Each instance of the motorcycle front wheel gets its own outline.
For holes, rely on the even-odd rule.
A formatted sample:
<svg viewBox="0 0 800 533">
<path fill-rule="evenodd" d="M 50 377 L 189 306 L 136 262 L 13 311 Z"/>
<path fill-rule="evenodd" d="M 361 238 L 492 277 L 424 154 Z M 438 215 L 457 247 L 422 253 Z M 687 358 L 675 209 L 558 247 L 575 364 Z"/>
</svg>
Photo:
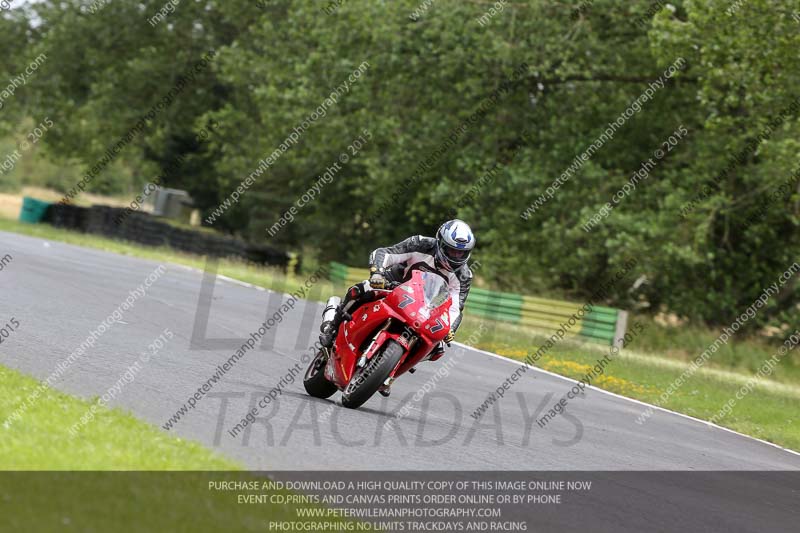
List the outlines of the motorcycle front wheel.
<svg viewBox="0 0 800 533">
<path fill-rule="evenodd" d="M 343 393 L 342 402 L 343 406 L 354 409 L 359 407 L 375 394 L 394 369 L 404 354 L 404 349 L 397 341 L 389 340 L 384 346 L 381 352 L 377 354 L 361 369 L 355 372 Z"/>
</svg>

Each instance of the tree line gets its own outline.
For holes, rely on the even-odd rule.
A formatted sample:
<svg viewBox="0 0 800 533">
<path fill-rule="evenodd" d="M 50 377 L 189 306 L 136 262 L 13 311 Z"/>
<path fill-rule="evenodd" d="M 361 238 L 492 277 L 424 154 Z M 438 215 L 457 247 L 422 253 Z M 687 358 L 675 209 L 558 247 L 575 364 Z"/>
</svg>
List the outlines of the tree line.
<svg viewBox="0 0 800 533">
<path fill-rule="evenodd" d="M 111 165 L 86 190 L 110 193 L 129 192 L 163 174 L 167 186 L 188 189 L 206 219 L 287 135 L 365 60 L 370 67 L 218 218 L 213 227 L 313 257 L 363 266 L 370 250 L 417 233 L 432 234 L 443 219 L 455 215 L 472 224 L 477 236 L 482 282 L 498 289 L 576 299 L 585 298 L 631 257 L 637 260 L 635 283 L 616 288 L 606 303 L 653 313 L 666 312 L 715 326 L 728 324 L 798 258 L 800 131 L 797 106 L 800 83 L 800 17 L 791 7 L 766 0 L 750 0 L 729 14 L 726 0 L 650 2 L 516 0 L 507 3 L 483 24 L 477 22 L 492 2 L 437 0 L 418 13 L 419 0 L 349 0 L 329 9 L 314 0 L 201 0 L 179 3 L 163 14 L 164 0 L 110 1 L 89 10 L 84 1 L 58 0 L 16 8 L 0 13 L 1 79 L 17 76 L 40 53 L 48 59 L 4 106 L 0 129 L 8 132 L 24 117 L 50 117 L 56 125 L 44 138 L 50 156 L 91 166 L 176 84 L 179 77 L 213 49 L 214 57 L 117 156 L 133 172 L 123 180 Z M 366 128 L 373 134 L 370 142 L 344 165 L 333 181 L 283 229 L 271 236 L 267 231 Z M 764 308 L 749 328 L 798 326 L 799 285 L 793 278 Z M 596 147 L 535 213 L 525 212 L 590 146 Z M 615 193 L 662 148 L 664 153 L 629 194 L 614 204 Z M 634 102 L 641 104 L 600 146 L 595 141 Z M 610 203 L 614 208 L 587 231 L 582 225 Z M 214 123 L 213 133 L 200 143 L 196 132 Z M 665 79 L 662 73 L 681 58 L 681 68 Z M 176 158 L 183 162 L 177 172 L 163 173 Z M 675 143 L 668 141 L 680 127 L 688 132 Z M 147 22 L 161 12 L 158 25 Z"/>
</svg>

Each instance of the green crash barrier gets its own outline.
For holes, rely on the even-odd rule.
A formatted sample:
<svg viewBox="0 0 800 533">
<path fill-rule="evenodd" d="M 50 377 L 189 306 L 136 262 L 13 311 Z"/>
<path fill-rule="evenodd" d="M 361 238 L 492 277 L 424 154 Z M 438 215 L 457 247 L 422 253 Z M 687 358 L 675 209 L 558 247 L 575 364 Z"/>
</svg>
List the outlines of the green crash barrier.
<svg viewBox="0 0 800 533">
<path fill-rule="evenodd" d="M 27 223 L 37 223 L 42 221 L 48 208 L 52 204 L 29 197 L 24 197 L 22 206 L 19 217 L 19 221 Z"/>
<path fill-rule="evenodd" d="M 350 286 L 365 280 L 369 278 L 369 273 L 368 269 L 362 269 L 352 268 L 340 263 L 334 262 L 330 262 L 330 272 L 329 276 L 332 282 L 345 284 Z"/>
<path fill-rule="evenodd" d="M 580 318 L 577 313 L 584 307 L 582 303 L 566 302 L 510 293 L 494 291 L 475 287 L 471 289 L 465 312 L 470 315 L 519 324 L 528 327 L 545 331 L 551 334 L 562 327 L 567 336 L 579 337 L 620 347 L 627 328 L 627 312 L 612 308 L 595 305 Z M 340 263 L 332 262 L 330 266 L 330 280 L 341 284 L 352 285 L 368 278 L 369 274 L 367 269 L 352 268 Z M 573 324 L 568 324 L 574 315 Z"/>
</svg>

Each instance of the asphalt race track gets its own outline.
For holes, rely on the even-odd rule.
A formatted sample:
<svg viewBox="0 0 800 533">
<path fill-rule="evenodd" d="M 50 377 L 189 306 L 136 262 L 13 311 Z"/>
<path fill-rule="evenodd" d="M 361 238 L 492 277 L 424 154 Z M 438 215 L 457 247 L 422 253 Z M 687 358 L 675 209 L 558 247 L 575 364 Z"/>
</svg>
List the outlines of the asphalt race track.
<svg viewBox="0 0 800 533">
<path fill-rule="evenodd" d="M 303 357 L 317 336 L 321 304 L 298 304 L 225 374 L 209 387 L 209 380 L 265 319 L 282 306 L 288 296 L 219 277 L 208 294 L 212 276 L 196 270 L 168 263 L 163 274 L 56 382 L 56 388 L 89 400 L 122 383 L 110 405 L 130 411 L 161 429 L 204 383 L 207 389 L 193 408 L 172 424 L 169 434 L 199 441 L 255 470 L 319 479 L 336 475 L 335 471 L 360 471 L 371 477 L 475 476 L 479 470 L 492 479 L 536 473 L 536 479 L 592 479 L 597 487 L 564 505 L 513 508 L 508 519 L 535 520 L 539 531 L 599 531 L 793 531 L 799 519 L 800 454 L 681 415 L 657 409 L 643 426 L 634 422 L 646 405 L 591 388 L 570 403 L 565 412 L 541 429 L 534 420 L 556 403 L 574 382 L 533 368 L 477 421 L 470 414 L 520 365 L 495 355 L 456 345 L 438 363 L 427 363 L 395 383 L 390 399 L 377 396 L 355 411 L 340 407 L 337 394 L 327 401 L 308 397 L 302 386 Z M 44 380 L 159 267 L 158 263 L 55 242 L 0 232 L 1 249 L 14 257 L 0 275 L 0 319 L 19 321 L 19 327 L 0 349 L 0 363 Z M 175 336 L 129 380 L 119 380 L 166 328 Z M 228 432 L 255 406 L 255 422 L 233 436 Z M 209 297 L 208 321 L 200 311 L 201 293 Z M 271 392 L 277 399 L 258 409 L 258 402 Z M 293 383 L 287 377 L 293 367 L 302 369 Z"/>
<path fill-rule="evenodd" d="M 643 426 L 634 422 L 644 405 L 592 389 L 569 404 L 567 411 L 544 428 L 538 428 L 533 416 L 550 408 L 572 385 L 568 380 L 541 371 L 528 371 L 510 392 L 477 422 L 469 415 L 518 366 L 514 363 L 470 348 L 453 347 L 439 363 L 428 363 L 396 382 L 391 398 L 374 397 L 356 412 L 337 405 L 339 394 L 326 401 L 308 397 L 299 378 L 282 389 L 278 399 L 257 412 L 257 422 L 233 437 L 227 432 L 285 376 L 314 341 L 319 321 L 319 304 L 297 305 L 273 331 L 275 340 L 248 352 L 169 432 L 202 442 L 256 470 L 799 470 L 798 454 L 673 413 L 658 410 Z M 4 343 L 1 363 L 43 380 L 157 267 L 158 263 L 1 232 L 0 241 L 15 260 L 2 272 L 0 298 L 4 321 L 12 316 L 20 322 L 19 330 Z M 56 388 L 87 399 L 105 393 L 167 327 L 176 335 L 110 402 L 161 428 L 236 349 L 190 349 L 203 273 L 168 263 L 166 273 L 63 376 Z M 218 278 L 215 286 L 206 335 L 210 338 L 241 338 L 231 346 L 241 345 L 267 316 L 269 292 Z M 449 357 L 456 359 L 448 375 L 434 380 L 437 367 Z M 410 402 L 403 416 L 387 426 L 406 401 Z M 428 392 L 411 399 L 428 382 Z"/>
</svg>

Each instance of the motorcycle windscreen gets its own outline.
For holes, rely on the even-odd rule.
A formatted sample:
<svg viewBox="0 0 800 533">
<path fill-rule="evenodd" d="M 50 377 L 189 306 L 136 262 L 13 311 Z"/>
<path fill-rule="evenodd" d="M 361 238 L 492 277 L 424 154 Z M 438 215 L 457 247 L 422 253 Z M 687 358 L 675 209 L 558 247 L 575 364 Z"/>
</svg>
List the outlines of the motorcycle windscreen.
<svg viewBox="0 0 800 533">
<path fill-rule="evenodd" d="M 449 295 L 448 285 L 444 278 L 439 275 L 427 272 L 422 273 L 423 291 L 425 308 L 432 311 L 445 303 Z"/>
</svg>

